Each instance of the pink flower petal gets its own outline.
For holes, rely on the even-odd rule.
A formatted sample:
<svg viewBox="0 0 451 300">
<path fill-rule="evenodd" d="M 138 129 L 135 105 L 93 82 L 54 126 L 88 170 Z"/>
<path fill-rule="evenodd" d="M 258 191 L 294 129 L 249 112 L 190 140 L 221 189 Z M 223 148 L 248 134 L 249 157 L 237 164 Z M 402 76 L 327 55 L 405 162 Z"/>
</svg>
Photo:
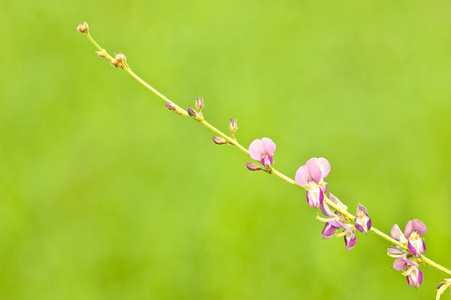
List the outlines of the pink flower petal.
<svg viewBox="0 0 451 300">
<path fill-rule="evenodd" d="M 306 166 L 301 166 L 297 171 L 295 177 L 295 179 L 296 183 L 302 186 L 306 186 L 308 181 L 311 180 L 308 170 Z"/>
<path fill-rule="evenodd" d="M 261 140 L 260 139 L 256 139 L 250 144 L 249 149 L 249 155 L 250 155 L 252 159 L 260 161 L 261 159 L 262 154 L 264 151 L 263 145 Z"/>
<path fill-rule="evenodd" d="M 413 222 L 411 221 L 409 221 L 406 226 L 404 231 L 404 235 L 406 239 L 409 239 L 411 234 L 413 231 Z"/>
<path fill-rule="evenodd" d="M 320 205 L 321 213 L 322 211 L 323 215 L 331 217 L 335 217 L 335 214 L 334 213 L 330 208 L 324 200 Z"/>
<path fill-rule="evenodd" d="M 337 228 L 333 226 L 328 222 L 328 223 L 326 223 L 321 233 L 323 237 L 323 239 L 329 239 L 333 237 Z"/>
<path fill-rule="evenodd" d="M 391 267 L 397 271 L 400 271 L 404 269 L 409 265 L 413 265 L 417 266 L 416 264 L 405 258 L 397 258 Z"/>
<path fill-rule="evenodd" d="M 319 166 L 318 158 L 312 158 L 308 160 L 305 165 L 307 167 L 311 178 L 317 183 L 322 179 L 322 174 L 321 170 Z"/>
<path fill-rule="evenodd" d="M 398 241 L 402 241 L 402 236 L 403 234 L 401 230 L 397 224 L 395 224 L 392 228 L 390 232 L 392 238 L 393 238 Z"/>
<path fill-rule="evenodd" d="M 312 206 L 316 209 L 319 207 L 321 202 L 323 202 L 323 193 L 322 191 L 319 187 L 315 189 L 314 190 L 310 189 L 307 190 L 307 201 L 309 206 L 312 207 Z"/>
<path fill-rule="evenodd" d="M 425 224 L 421 221 L 417 219 L 415 219 L 412 221 L 413 225 L 413 229 L 420 235 L 425 234 L 427 232 L 427 228 Z"/>
<path fill-rule="evenodd" d="M 318 160 L 318 164 L 322 174 L 322 175 L 323 180 L 326 176 L 327 177 L 330 172 L 331 167 L 330 164 L 327 159 L 320 157 Z"/>
<path fill-rule="evenodd" d="M 419 288 L 417 287 L 422 284 L 423 279 L 423 275 L 422 271 L 418 268 L 418 275 L 416 283 L 417 281 L 417 283 L 415 287 L 415 288 Z"/>
<path fill-rule="evenodd" d="M 268 168 L 272 165 L 273 161 L 273 158 L 270 156 L 265 156 L 265 157 L 261 159 L 261 164 L 265 166 L 267 168 Z"/>
<path fill-rule="evenodd" d="M 347 232 L 344 238 L 345 243 L 346 247 L 346 250 L 349 251 L 355 246 L 357 241 L 357 237 L 354 232 L 354 231 L 351 230 Z"/>
<path fill-rule="evenodd" d="M 265 137 L 261 139 L 262 144 L 265 153 L 271 156 L 273 156 L 276 149 L 276 144 L 270 139 Z"/>
</svg>

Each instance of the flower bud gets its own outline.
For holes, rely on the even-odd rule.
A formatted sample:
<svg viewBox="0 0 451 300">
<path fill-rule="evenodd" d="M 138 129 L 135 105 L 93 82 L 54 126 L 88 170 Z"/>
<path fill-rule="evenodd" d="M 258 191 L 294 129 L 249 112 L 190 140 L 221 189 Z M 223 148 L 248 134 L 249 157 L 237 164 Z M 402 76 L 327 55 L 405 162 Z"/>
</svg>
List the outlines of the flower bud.
<svg viewBox="0 0 451 300">
<path fill-rule="evenodd" d="M 192 108 L 188 108 L 188 112 L 189 116 L 193 117 L 194 118 L 198 117 L 197 116 L 197 114 Z"/>
<path fill-rule="evenodd" d="M 355 223 L 356 229 L 367 234 L 367 231 L 371 229 L 372 225 L 372 222 L 367 210 L 363 205 L 359 204 L 357 210 L 355 219 Z"/>
<path fill-rule="evenodd" d="M 168 109 L 175 112 L 180 115 L 182 114 L 182 112 L 170 102 L 168 101 L 167 100 L 166 104 L 165 104 Z"/>
<path fill-rule="evenodd" d="M 128 68 L 128 65 L 126 61 L 126 57 L 124 54 L 120 53 L 118 54 L 116 54 L 114 59 L 111 60 L 111 63 L 116 67 L 121 69 Z"/>
<path fill-rule="evenodd" d="M 78 31 L 85 34 L 89 33 L 89 28 L 87 23 L 85 21 L 83 24 L 79 24 L 77 28 Z"/>
<path fill-rule="evenodd" d="M 126 58 L 124 54 L 120 53 L 115 55 L 117 56 L 115 57 L 118 62 L 120 63 L 124 63 L 126 62 Z"/>
<path fill-rule="evenodd" d="M 397 246 L 390 246 L 387 250 L 387 255 L 394 258 L 398 258 L 402 257 L 404 258 L 408 258 L 412 255 L 403 249 Z"/>
<path fill-rule="evenodd" d="M 166 102 L 165 104 L 168 109 L 172 111 L 175 111 L 175 107 L 169 102 Z"/>
<path fill-rule="evenodd" d="M 202 98 L 198 97 L 195 100 L 195 106 L 197 111 L 200 112 L 201 112 L 202 108 L 204 107 L 204 103 Z"/>
<path fill-rule="evenodd" d="M 237 128 L 237 122 L 236 120 L 232 118 L 230 121 L 229 127 L 231 134 L 234 134 L 236 132 Z"/>
<path fill-rule="evenodd" d="M 96 53 L 99 57 L 103 58 L 107 58 L 107 57 L 103 51 L 96 51 Z"/>
<path fill-rule="evenodd" d="M 226 139 L 222 137 L 213 136 L 215 137 L 212 138 L 214 143 L 219 145 L 223 145 L 228 143 Z"/>
<path fill-rule="evenodd" d="M 248 162 L 247 161 L 246 166 L 248 169 L 248 170 L 252 171 L 256 171 L 261 170 L 261 167 L 259 165 L 252 163 Z"/>
</svg>

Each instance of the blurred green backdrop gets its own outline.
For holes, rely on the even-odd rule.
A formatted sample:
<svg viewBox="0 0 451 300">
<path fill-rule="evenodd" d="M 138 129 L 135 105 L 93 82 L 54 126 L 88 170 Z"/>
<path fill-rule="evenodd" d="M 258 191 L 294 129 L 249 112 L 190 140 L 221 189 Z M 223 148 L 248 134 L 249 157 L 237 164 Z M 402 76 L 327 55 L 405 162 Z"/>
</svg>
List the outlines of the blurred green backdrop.
<svg viewBox="0 0 451 300">
<path fill-rule="evenodd" d="M 238 138 L 246 147 L 254 138 L 271 137 L 277 144 L 275 167 L 293 178 L 297 168 L 313 155 L 327 157 L 332 165 L 328 188 L 354 211 L 359 202 L 367 206 L 376 227 L 388 233 L 395 222 L 403 228 L 408 220 L 418 218 L 428 225 L 426 239 L 428 256 L 450 268 L 451 139 L 451 3 L 447 1 L 171 1 L 138 1 L 115 3 L 104 1 L 0 1 L 1 76 L 0 89 L 0 299 L 359 299 L 432 299 L 442 274 L 424 267 L 425 280 L 418 290 L 409 287 L 401 273 L 389 268 L 394 260 L 385 254 L 389 244 L 374 235 L 358 235 L 357 247 L 347 253 L 342 239 L 321 240 L 322 223 L 315 220 L 317 212 L 307 206 L 304 193 L 286 183 L 261 172 L 251 173 L 244 166 L 251 159 L 231 147 L 213 145 L 210 132 L 195 122 L 168 112 L 162 101 L 131 78 L 97 57 L 91 44 L 75 27 L 86 20 L 95 39 L 111 53 L 124 52 L 133 70 L 182 107 L 193 106 L 195 97 L 204 97 L 206 119 L 226 131 L 230 117 L 238 119 Z"/>
</svg>

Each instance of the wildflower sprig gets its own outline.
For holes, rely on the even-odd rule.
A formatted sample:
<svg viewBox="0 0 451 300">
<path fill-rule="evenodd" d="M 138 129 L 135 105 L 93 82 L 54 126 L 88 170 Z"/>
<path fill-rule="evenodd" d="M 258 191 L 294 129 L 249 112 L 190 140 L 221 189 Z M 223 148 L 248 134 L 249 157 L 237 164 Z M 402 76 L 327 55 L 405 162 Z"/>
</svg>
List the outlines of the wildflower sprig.
<svg viewBox="0 0 451 300">
<path fill-rule="evenodd" d="M 125 71 L 148 89 L 165 101 L 165 107 L 179 115 L 188 117 L 198 122 L 215 133 L 213 137 L 213 143 L 220 145 L 229 145 L 234 146 L 251 157 L 255 162 L 246 163 L 247 168 L 252 171 L 263 171 L 269 174 L 274 175 L 299 188 L 303 189 L 306 193 L 307 204 L 315 209 L 319 207 L 324 217 L 317 216 L 318 220 L 326 223 L 321 233 L 324 239 L 329 239 L 333 237 L 344 237 L 346 248 L 349 251 L 357 244 L 356 230 L 366 234 L 370 231 L 396 246 L 388 247 L 387 254 L 396 259 L 392 266 L 397 271 L 402 271 L 409 285 L 418 288 L 423 280 L 423 274 L 420 269 L 419 265 L 428 265 L 445 274 L 451 276 L 450 270 L 434 262 L 425 256 L 426 248 L 424 241 L 420 236 L 426 233 L 427 229 L 424 223 L 416 219 L 408 222 L 403 234 L 397 224 L 394 225 L 389 236 L 372 226 L 372 221 L 365 206 L 359 203 L 355 216 L 348 211 L 348 207 L 341 202 L 337 197 L 330 193 L 326 195 L 328 184 L 325 180 L 332 168 L 326 158 L 312 158 L 297 170 L 294 180 L 273 168 L 276 145 L 272 140 L 266 137 L 254 140 L 247 149 L 238 142 L 235 134 L 238 128 L 236 119 L 230 119 L 229 126 L 230 136 L 224 133 L 206 121 L 203 113 L 204 99 L 199 97 L 195 99 L 195 106 L 186 110 L 167 98 L 133 72 L 128 63 L 125 55 L 121 53 L 112 56 L 95 41 L 90 34 L 88 24 L 85 22 L 77 27 L 78 31 L 84 34 L 98 50 L 96 52 L 98 56 L 107 60 L 114 66 Z M 451 279 L 445 279 L 437 288 L 437 299 L 451 284 Z M 343 231 L 337 233 L 338 229 Z"/>
</svg>

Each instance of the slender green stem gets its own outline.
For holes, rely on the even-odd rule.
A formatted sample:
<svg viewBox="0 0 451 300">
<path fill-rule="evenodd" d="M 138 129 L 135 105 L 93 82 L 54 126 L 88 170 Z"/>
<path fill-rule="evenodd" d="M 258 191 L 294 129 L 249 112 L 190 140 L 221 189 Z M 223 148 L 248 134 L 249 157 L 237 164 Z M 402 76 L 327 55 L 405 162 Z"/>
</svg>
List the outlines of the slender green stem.
<svg viewBox="0 0 451 300">
<path fill-rule="evenodd" d="M 189 116 L 189 114 L 183 109 L 170 100 L 147 83 L 138 76 L 128 67 L 127 67 L 123 69 L 126 71 L 134 78 L 139 82 L 158 96 L 175 107 L 180 111 L 182 115 Z"/>
<path fill-rule="evenodd" d="M 438 264 L 426 257 L 427 256 L 422 255 L 420 260 L 427 265 L 436 269 L 437 270 L 442 272 L 448 275 L 449 276 L 451 276 L 451 270 L 448 269 Z"/>
<path fill-rule="evenodd" d="M 128 67 L 124 67 L 123 69 L 127 72 L 134 78 L 148 89 L 167 102 L 168 102 L 179 110 L 181 115 L 189 116 L 189 114 L 185 110 L 181 108 L 158 91 L 143 80 L 137 75 Z M 108 54 L 106 50 L 101 47 L 100 46 L 92 37 L 89 32 L 85 33 L 85 34 L 94 46 L 100 51 L 105 54 L 107 60 L 112 61 L 113 57 Z"/>
<path fill-rule="evenodd" d="M 281 173 L 275 169 L 272 168 L 271 170 L 271 174 L 273 174 L 277 176 L 291 184 L 299 187 L 305 190 L 306 190 L 306 187 L 302 186 L 298 184 L 292 179 L 288 177 L 282 173 Z"/>
<path fill-rule="evenodd" d="M 168 102 L 179 111 L 180 115 L 189 116 L 188 112 L 177 105 L 143 80 L 138 76 L 127 66 L 123 67 L 123 69 L 139 82 L 166 102 Z M 239 142 L 225 134 L 209 123 L 203 118 L 197 121 L 228 141 L 228 143 L 235 146 L 246 154 L 249 154 L 248 150 L 242 146 Z M 419 261 L 424 264 L 428 265 L 450 276 L 451 276 L 451 271 L 448 269 L 436 263 L 425 256 L 422 255 Z M 407 247 L 398 241 L 392 238 L 374 227 L 369 230 L 391 243 L 403 249 L 408 251 Z M 325 197 L 324 201 L 335 209 L 340 212 L 349 220 L 353 221 L 356 218 L 343 207 L 332 202 L 329 198 Z M 266 172 L 275 175 L 289 183 L 298 187 L 305 191 L 307 188 L 298 184 L 292 179 L 275 169 L 271 168 Z M 84 33 L 99 51 L 103 52 L 108 60 L 112 61 L 113 59 L 104 49 L 99 46 L 89 33 Z"/>
<path fill-rule="evenodd" d="M 87 33 L 85 33 L 85 34 L 91 42 L 92 43 L 93 43 L 96 48 L 100 51 L 104 53 L 109 61 L 111 61 L 113 58 L 107 53 L 105 49 L 101 48 L 97 43 L 92 37 L 89 32 Z"/>
<path fill-rule="evenodd" d="M 389 236 L 375 228 L 376 227 L 372 227 L 370 230 L 384 239 L 390 242 L 403 249 L 408 251 L 408 248 L 404 245 L 398 241 Z"/>
</svg>

